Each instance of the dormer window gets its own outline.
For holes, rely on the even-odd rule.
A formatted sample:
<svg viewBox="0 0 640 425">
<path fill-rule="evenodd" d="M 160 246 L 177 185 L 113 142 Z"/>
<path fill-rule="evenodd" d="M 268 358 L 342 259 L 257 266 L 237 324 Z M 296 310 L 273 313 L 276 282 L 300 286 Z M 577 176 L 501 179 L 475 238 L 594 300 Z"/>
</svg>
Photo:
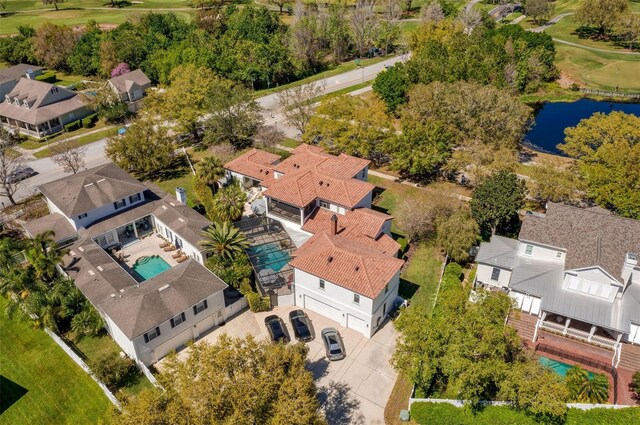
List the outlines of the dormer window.
<svg viewBox="0 0 640 425">
<path fill-rule="evenodd" d="M 532 255 L 534 247 L 532 246 L 534 245 L 527 244 L 525 248 L 525 255 L 530 256 Z"/>
<path fill-rule="evenodd" d="M 24 101 L 23 102 L 23 106 L 28 109 L 29 109 L 29 104 L 26 100 Z"/>
<path fill-rule="evenodd" d="M 326 209 L 330 209 L 330 204 L 328 202 L 321 200 L 319 200 L 319 206 L 322 208 Z"/>
<path fill-rule="evenodd" d="M 11 103 L 11 99 L 9 95 L 5 95 L 5 100 L 7 103 Z"/>
<path fill-rule="evenodd" d="M 88 215 L 87 213 L 83 213 L 83 214 L 78 215 L 78 219 L 80 220 L 87 217 Z"/>
<path fill-rule="evenodd" d="M 58 88 L 56 87 L 52 87 L 51 90 L 52 95 L 53 93 L 57 93 L 58 92 Z"/>
<path fill-rule="evenodd" d="M 137 194 L 130 196 L 129 195 L 129 199 L 130 203 L 132 203 L 140 201 L 141 197 L 140 193 L 137 193 Z"/>
<path fill-rule="evenodd" d="M 117 209 L 122 208 L 127 205 L 125 199 L 123 199 L 115 202 L 114 203 L 114 209 Z"/>
</svg>

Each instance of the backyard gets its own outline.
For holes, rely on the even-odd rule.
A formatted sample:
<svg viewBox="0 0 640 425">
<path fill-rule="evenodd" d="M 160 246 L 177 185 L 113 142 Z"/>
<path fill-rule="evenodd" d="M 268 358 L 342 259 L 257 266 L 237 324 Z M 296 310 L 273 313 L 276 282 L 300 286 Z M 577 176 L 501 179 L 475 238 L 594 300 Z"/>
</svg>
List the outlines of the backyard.
<svg viewBox="0 0 640 425">
<path fill-rule="evenodd" d="M 8 424 L 81 424 L 98 423 L 104 418 L 111 404 L 97 384 L 77 365 L 68 356 L 47 334 L 40 330 L 35 330 L 30 323 L 14 318 L 10 320 L 2 316 L 0 320 L 0 371 L 2 402 L 0 408 L 1 422 Z M 4 312 L 7 302 L 5 298 L 0 298 L 0 311 Z"/>
</svg>

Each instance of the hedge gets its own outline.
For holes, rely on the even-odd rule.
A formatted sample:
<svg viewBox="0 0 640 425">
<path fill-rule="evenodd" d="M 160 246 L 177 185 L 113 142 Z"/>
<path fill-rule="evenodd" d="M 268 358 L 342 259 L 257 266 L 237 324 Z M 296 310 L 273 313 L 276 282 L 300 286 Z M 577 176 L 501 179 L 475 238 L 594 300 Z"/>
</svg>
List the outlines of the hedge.
<svg viewBox="0 0 640 425">
<path fill-rule="evenodd" d="M 514 424 L 523 425 L 536 425 L 541 423 L 534 418 L 522 412 L 517 411 L 507 406 L 488 406 L 475 414 L 469 407 L 459 408 L 447 403 L 416 402 L 411 405 L 411 418 L 420 425 L 510 425 Z M 571 408 L 568 413 L 563 425 L 592 425 L 635 424 L 640 423 L 640 408 L 611 409 L 601 408 L 586 411 Z"/>
<path fill-rule="evenodd" d="M 81 120 L 82 126 L 82 127 L 87 128 L 93 127 L 94 124 L 97 120 L 98 113 L 94 113 L 94 114 L 89 115 Z"/>
<path fill-rule="evenodd" d="M 81 121 L 79 120 L 75 120 L 77 121 L 74 121 L 65 125 L 64 124 L 64 129 L 68 132 L 70 132 L 79 128 L 80 128 L 81 124 Z"/>
<path fill-rule="evenodd" d="M 252 312 L 258 312 L 269 311 L 271 308 L 270 300 L 269 297 L 265 297 L 259 296 L 261 295 L 253 291 L 245 295 L 249 304 L 249 307 Z"/>
<path fill-rule="evenodd" d="M 53 72 L 46 72 L 34 78 L 38 81 L 40 81 L 52 84 L 56 82 L 57 80 L 57 75 Z"/>
</svg>

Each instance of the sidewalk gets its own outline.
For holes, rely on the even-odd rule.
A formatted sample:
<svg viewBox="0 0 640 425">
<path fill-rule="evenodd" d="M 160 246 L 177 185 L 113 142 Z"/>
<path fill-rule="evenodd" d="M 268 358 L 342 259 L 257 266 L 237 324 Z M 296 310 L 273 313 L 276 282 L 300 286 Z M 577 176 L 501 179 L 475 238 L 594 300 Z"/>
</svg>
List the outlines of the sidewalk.
<svg viewBox="0 0 640 425">
<path fill-rule="evenodd" d="M 74 136 L 52 143 L 47 143 L 40 147 L 35 149 L 26 149 L 18 145 L 12 148 L 21 154 L 23 160 L 28 161 L 37 159 L 34 155 L 34 153 L 41 151 L 59 143 L 66 140 L 76 140 L 82 137 L 106 130 L 117 127 L 113 125 L 110 125 L 93 130 Z"/>
</svg>

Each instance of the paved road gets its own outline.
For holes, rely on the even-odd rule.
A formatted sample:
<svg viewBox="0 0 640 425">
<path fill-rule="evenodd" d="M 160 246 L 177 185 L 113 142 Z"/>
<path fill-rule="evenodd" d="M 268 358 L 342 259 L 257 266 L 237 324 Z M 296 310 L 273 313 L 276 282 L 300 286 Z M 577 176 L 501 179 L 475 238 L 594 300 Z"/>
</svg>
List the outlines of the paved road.
<svg viewBox="0 0 640 425">
<path fill-rule="evenodd" d="M 392 65 L 404 59 L 402 55 L 381 62 L 341 74 L 320 80 L 325 86 L 324 95 L 361 83 L 363 81 L 371 81 L 387 65 Z M 21 188 L 14 198 L 17 200 L 21 200 L 35 193 L 37 186 L 60 178 L 66 175 L 60 166 L 56 165 L 49 157 L 41 159 L 26 161 L 26 165 L 30 166 L 40 174 L 24 181 Z M 290 137 L 296 137 L 300 135 L 298 131 L 286 125 L 284 118 L 280 112 L 279 104 L 276 93 L 256 99 L 258 103 L 264 110 L 263 114 L 266 124 L 276 125 Z M 87 169 L 109 162 L 104 153 L 105 138 L 89 145 L 85 160 Z M 0 201 L 9 206 L 9 201 L 4 197 L 0 196 Z M 364 88 L 353 93 L 361 93 L 371 89 L 370 88 Z"/>
</svg>

